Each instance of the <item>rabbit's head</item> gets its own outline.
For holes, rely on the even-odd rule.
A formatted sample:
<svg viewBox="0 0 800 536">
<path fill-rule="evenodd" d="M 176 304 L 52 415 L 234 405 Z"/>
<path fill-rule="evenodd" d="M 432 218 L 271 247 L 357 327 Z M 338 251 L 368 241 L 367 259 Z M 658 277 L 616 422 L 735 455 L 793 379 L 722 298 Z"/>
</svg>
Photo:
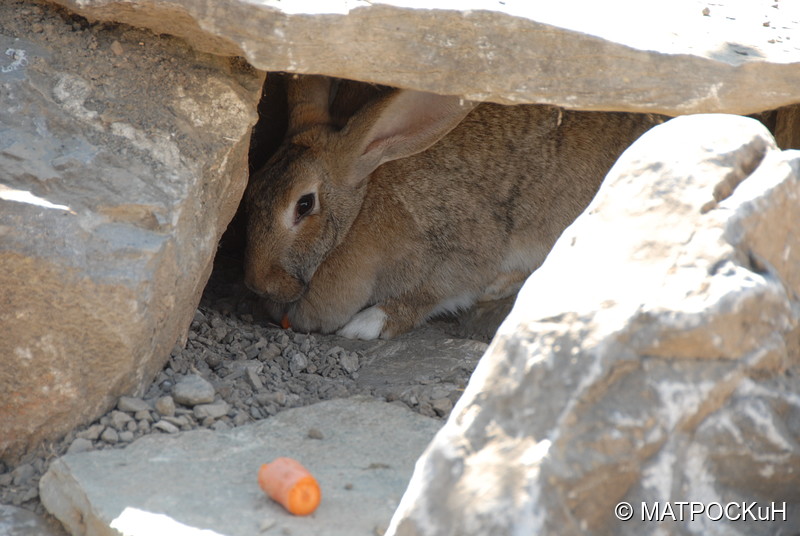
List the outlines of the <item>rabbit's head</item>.
<svg viewBox="0 0 800 536">
<path fill-rule="evenodd" d="M 291 303 L 302 297 L 317 269 L 331 251 L 345 239 L 361 208 L 371 174 L 380 164 L 425 150 L 457 125 L 474 105 L 457 98 L 404 90 L 385 91 L 362 106 L 346 121 L 331 113 L 331 105 L 335 100 L 331 78 L 308 76 L 290 80 L 288 87 L 289 124 L 284 142 L 263 168 L 253 175 L 245 197 L 248 219 L 247 242 L 245 257 L 245 283 L 254 291 L 276 303 Z"/>
</svg>

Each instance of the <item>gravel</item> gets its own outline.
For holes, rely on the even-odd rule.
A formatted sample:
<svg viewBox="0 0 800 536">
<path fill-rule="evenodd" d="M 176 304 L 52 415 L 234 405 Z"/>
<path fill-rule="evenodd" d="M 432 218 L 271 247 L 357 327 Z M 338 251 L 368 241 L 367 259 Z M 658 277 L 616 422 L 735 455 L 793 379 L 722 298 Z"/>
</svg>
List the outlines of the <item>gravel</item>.
<svg viewBox="0 0 800 536">
<path fill-rule="evenodd" d="M 368 394 L 404 405 L 427 416 L 447 417 L 472 371 L 462 370 L 457 378 L 427 379 L 412 387 L 398 386 L 396 394 L 377 395 L 373 389 L 358 386 L 359 371 L 369 359 L 362 352 L 344 348 L 345 343 L 336 337 L 296 333 L 265 323 L 258 317 L 257 302 L 242 286 L 239 278 L 215 272 L 190 326 L 185 346 L 174 348 L 166 364 L 142 396 L 121 397 L 115 407 L 95 422 L 72 431 L 59 442 L 48 444 L 29 454 L 15 468 L 0 463 L 0 504 L 8 504 L 45 514 L 38 497 L 38 483 L 52 459 L 63 454 L 124 447 L 146 434 L 171 434 L 199 428 L 225 430 L 272 416 L 286 409 L 356 394 Z M 308 430 L 309 438 L 322 439 L 320 430 Z"/>
</svg>

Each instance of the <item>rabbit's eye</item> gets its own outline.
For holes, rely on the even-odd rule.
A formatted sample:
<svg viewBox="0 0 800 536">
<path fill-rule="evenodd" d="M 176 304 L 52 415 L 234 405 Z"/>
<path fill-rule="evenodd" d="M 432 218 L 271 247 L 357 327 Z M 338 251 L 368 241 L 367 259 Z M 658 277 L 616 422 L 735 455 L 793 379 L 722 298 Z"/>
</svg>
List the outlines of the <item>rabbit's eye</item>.
<svg viewBox="0 0 800 536">
<path fill-rule="evenodd" d="M 299 222 L 300 220 L 314 209 L 315 199 L 315 195 L 312 193 L 301 196 L 297 203 L 295 209 L 295 222 Z"/>
</svg>

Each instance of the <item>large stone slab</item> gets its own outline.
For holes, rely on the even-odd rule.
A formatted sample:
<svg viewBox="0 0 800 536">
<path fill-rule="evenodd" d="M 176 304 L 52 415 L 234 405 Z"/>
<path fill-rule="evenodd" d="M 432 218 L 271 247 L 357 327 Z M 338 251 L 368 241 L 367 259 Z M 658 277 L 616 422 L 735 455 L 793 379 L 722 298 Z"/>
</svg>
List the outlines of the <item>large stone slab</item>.
<svg viewBox="0 0 800 536">
<path fill-rule="evenodd" d="M 129 28 L 86 24 L 47 4 L 13 1 L 0 4 L 0 305 L 0 394 L 0 458 L 11 457 L 44 439 L 53 439 L 107 411 L 120 395 L 143 389 L 163 364 L 175 342 L 185 335 L 209 273 L 218 240 L 234 213 L 248 177 L 247 150 L 263 75 L 236 61 L 194 52 L 179 40 Z"/>
<path fill-rule="evenodd" d="M 148 436 L 123 449 L 64 456 L 54 461 L 40 483 L 42 503 L 75 535 L 123 534 L 127 536 L 151 536 L 155 534 L 221 534 L 227 536 L 250 536 L 262 533 L 331 536 L 375 535 L 384 531 L 413 470 L 415 461 L 442 423 L 393 404 L 358 397 L 324 402 L 307 407 L 288 410 L 266 420 L 224 432 L 195 431 L 173 436 Z M 293 517 L 265 496 L 255 480 L 260 466 L 279 456 L 295 457 L 314 474 L 321 486 L 322 503 L 310 517 Z"/>
<path fill-rule="evenodd" d="M 778 151 L 770 134 L 755 120 L 725 115 L 700 115 L 674 119 L 649 131 L 622 155 L 589 208 L 563 235 L 542 267 L 531 276 L 448 421 L 416 466 L 415 474 L 387 533 L 391 535 L 580 534 L 700 534 L 755 535 L 794 534 L 800 530 L 800 490 L 797 485 L 800 462 L 800 246 L 800 151 Z"/>
<path fill-rule="evenodd" d="M 800 45 L 795 37 L 800 29 L 799 9 L 795 2 L 763 2 L 684 0 L 643 4 L 637 0 L 533 2 L 526 0 L 421 1 L 417 0 L 250 1 L 239 0 L 53 0 L 93 20 L 119 21 L 181 36 L 200 49 L 221 54 L 240 55 L 260 69 L 322 74 L 505 103 L 541 102 L 579 109 L 656 112 L 671 115 L 704 112 L 752 113 L 800 102 Z"/>
</svg>

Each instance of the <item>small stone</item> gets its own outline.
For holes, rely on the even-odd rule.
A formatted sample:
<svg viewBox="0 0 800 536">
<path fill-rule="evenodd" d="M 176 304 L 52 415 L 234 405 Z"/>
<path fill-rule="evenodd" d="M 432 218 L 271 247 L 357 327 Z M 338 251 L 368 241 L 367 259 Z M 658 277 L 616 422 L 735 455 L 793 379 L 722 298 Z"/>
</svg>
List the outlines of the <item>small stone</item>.
<svg viewBox="0 0 800 536">
<path fill-rule="evenodd" d="M 438 416 L 443 417 L 448 416 L 453 407 L 453 402 L 448 398 L 439 398 L 431 402 L 432 407 Z"/>
<path fill-rule="evenodd" d="M 172 388 L 172 396 L 175 402 L 191 407 L 199 404 L 210 403 L 214 401 L 215 393 L 213 385 L 203 378 L 197 375 L 187 375 L 180 379 L 176 385 Z"/>
<path fill-rule="evenodd" d="M 240 333 L 238 329 L 232 329 L 222 338 L 221 342 L 224 344 L 230 344 L 240 339 Z"/>
<path fill-rule="evenodd" d="M 11 473 L 13 477 L 13 482 L 15 486 L 23 486 L 28 484 L 35 474 L 35 470 L 32 464 L 23 464 L 19 466 Z"/>
<path fill-rule="evenodd" d="M 93 442 L 85 438 L 78 437 L 71 443 L 67 450 L 67 454 L 75 454 L 89 451 L 93 450 Z"/>
<path fill-rule="evenodd" d="M 124 54 L 124 50 L 122 46 L 119 41 L 115 40 L 110 46 L 111 51 L 116 55 L 118 56 L 122 56 Z"/>
<path fill-rule="evenodd" d="M 197 309 L 194 314 L 193 321 L 201 324 L 205 324 L 208 323 L 206 316 L 198 309 Z"/>
<path fill-rule="evenodd" d="M 119 441 L 122 442 L 129 442 L 133 441 L 134 437 L 134 433 L 131 431 L 124 431 L 119 433 Z"/>
<path fill-rule="evenodd" d="M 123 411 L 113 410 L 110 416 L 110 423 L 117 431 L 121 431 L 127 429 L 127 423 L 134 419 L 129 415 Z"/>
<path fill-rule="evenodd" d="M 262 366 L 260 362 L 255 362 L 254 364 L 246 366 L 245 369 L 247 379 L 250 384 L 255 390 L 259 390 L 263 389 L 263 384 L 259 377 L 258 372 Z"/>
<path fill-rule="evenodd" d="M 266 345 L 266 340 L 260 337 L 259 340 L 247 347 L 244 351 L 248 359 L 254 359 L 259 356 L 262 350 Z"/>
<path fill-rule="evenodd" d="M 304 371 L 308 365 L 308 361 L 305 355 L 297 351 L 292 357 L 289 366 L 291 372 L 296 373 Z"/>
<path fill-rule="evenodd" d="M 119 399 L 117 406 L 117 409 L 124 412 L 133 413 L 144 411 L 148 411 L 151 409 L 148 403 L 141 398 L 124 396 Z"/>
<path fill-rule="evenodd" d="M 209 352 L 205 354 L 205 361 L 208 366 L 212 369 L 216 369 L 222 364 L 223 360 L 222 356 L 215 352 Z"/>
<path fill-rule="evenodd" d="M 307 433 L 307 437 L 311 439 L 320 440 L 324 439 L 324 435 L 320 429 L 316 428 L 310 428 Z"/>
<path fill-rule="evenodd" d="M 107 443 L 112 444 L 116 444 L 119 440 L 119 436 L 117 431 L 113 428 L 109 426 L 105 428 L 105 429 L 99 438 Z"/>
<path fill-rule="evenodd" d="M 247 423 L 251 420 L 248 414 L 243 411 L 239 411 L 233 418 L 233 422 L 234 426 L 240 426 Z"/>
<path fill-rule="evenodd" d="M 176 433 L 180 431 L 178 427 L 171 423 L 164 420 L 160 420 L 154 424 L 152 428 L 160 430 L 164 432 L 172 434 Z"/>
<path fill-rule="evenodd" d="M 76 434 L 80 438 L 88 439 L 92 441 L 96 441 L 105 428 L 105 426 L 101 424 L 96 424 L 91 426 L 87 429 Z"/>
<path fill-rule="evenodd" d="M 261 522 L 259 526 L 259 530 L 262 532 L 265 532 L 273 528 L 276 524 L 277 523 L 275 519 L 271 518 L 264 518 Z"/>
<path fill-rule="evenodd" d="M 255 397 L 256 401 L 263 406 L 273 403 L 280 405 L 286 405 L 286 393 L 282 391 L 278 391 L 276 392 L 264 392 L 256 394 Z"/>
<path fill-rule="evenodd" d="M 27 502 L 37 498 L 39 496 L 38 487 L 34 485 L 23 492 L 21 499 L 21 503 Z"/>
<path fill-rule="evenodd" d="M 210 418 L 217 419 L 227 414 L 230 408 L 229 404 L 223 400 L 220 400 L 211 404 L 206 404 L 196 405 L 194 408 L 194 416 L 199 420 Z"/>
<path fill-rule="evenodd" d="M 343 369 L 348 373 L 353 373 L 357 371 L 359 367 L 359 362 L 357 354 L 353 352 L 344 353 L 340 356 L 339 361 Z"/>
<path fill-rule="evenodd" d="M 229 424 L 224 421 L 215 421 L 211 426 L 212 429 L 216 431 L 223 431 L 228 430 L 231 428 Z"/>
<path fill-rule="evenodd" d="M 183 427 L 189 424 L 187 417 L 183 415 L 179 416 L 171 416 L 173 417 L 167 416 L 163 417 L 162 421 L 168 422 L 178 427 Z"/>
<path fill-rule="evenodd" d="M 155 408 L 158 413 L 162 416 L 171 416 L 175 414 L 176 407 L 175 402 L 172 396 L 164 396 L 157 399 L 155 403 Z"/>
<path fill-rule="evenodd" d="M 137 430 L 142 433 L 145 434 L 150 432 L 151 428 L 150 421 L 144 420 L 140 420 L 137 425 Z"/>
<path fill-rule="evenodd" d="M 138 421 L 146 421 L 153 422 L 154 420 L 151 414 L 150 410 L 146 410 L 142 411 L 138 411 L 134 414 L 134 418 Z M 173 404 L 173 412 L 174 410 L 174 402 Z"/>
<path fill-rule="evenodd" d="M 271 343 L 260 351 L 258 355 L 258 359 L 262 362 L 272 360 L 281 354 L 281 347 L 275 343 Z"/>
</svg>

